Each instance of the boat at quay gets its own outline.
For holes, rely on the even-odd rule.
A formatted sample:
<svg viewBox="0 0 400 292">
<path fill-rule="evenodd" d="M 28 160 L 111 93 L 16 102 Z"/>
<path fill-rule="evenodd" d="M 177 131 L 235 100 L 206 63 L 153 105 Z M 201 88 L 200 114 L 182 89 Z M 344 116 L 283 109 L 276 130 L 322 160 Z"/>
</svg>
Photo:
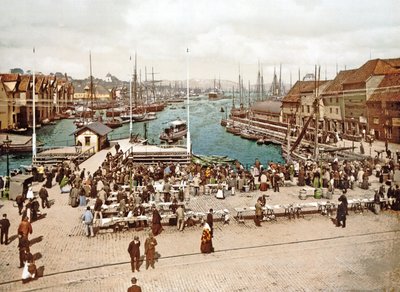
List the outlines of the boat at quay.
<svg viewBox="0 0 400 292">
<path fill-rule="evenodd" d="M 194 101 L 190 100 L 190 127 L 192 146 L 192 152 L 196 154 L 209 156 L 214 155 L 226 156 L 240 161 L 245 166 L 251 166 L 257 158 L 265 164 L 272 161 L 277 162 L 284 162 L 280 147 L 273 145 L 264 145 L 260 147 L 253 141 L 243 139 L 239 136 L 228 134 L 220 124 L 221 116 L 220 108 L 223 107 L 229 109 L 231 105 L 231 100 L 225 99 L 211 102 L 204 96 Z M 59 146 L 74 146 L 74 137 L 69 135 L 76 130 L 76 127 L 71 119 L 62 119 L 55 125 L 50 125 L 37 129 L 37 139 L 44 143 L 46 147 Z M 154 144 L 160 143 L 159 135 L 162 128 L 170 121 L 174 119 L 178 116 L 185 117 L 187 109 L 179 107 L 173 111 L 165 110 L 157 114 L 157 119 L 140 123 L 133 123 L 133 134 L 138 134 L 142 137 L 146 136 L 149 143 Z M 15 169 L 20 168 L 21 165 L 30 165 L 32 161 L 32 157 L 31 153 L 26 153 L 22 154 L 10 154 L 10 168 Z M 124 139 L 129 137 L 129 122 L 121 127 L 115 129 L 108 135 L 110 140 L 115 140 Z M 0 174 L 4 174 L 6 170 L 6 158 L 3 154 L 0 158 Z"/>
</svg>

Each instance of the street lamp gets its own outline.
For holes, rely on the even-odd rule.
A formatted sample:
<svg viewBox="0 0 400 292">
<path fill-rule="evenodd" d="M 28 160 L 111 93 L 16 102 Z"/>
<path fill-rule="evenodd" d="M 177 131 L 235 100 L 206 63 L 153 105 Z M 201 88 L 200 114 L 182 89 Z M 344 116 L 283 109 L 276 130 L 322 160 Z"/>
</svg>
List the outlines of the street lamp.
<svg viewBox="0 0 400 292">
<path fill-rule="evenodd" d="M 6 160 L 7 158 L 6 162 L 7 164 L 6 163 L 7 171 L 7 177 L 11 176 L 10 175 L 9 164 L 9 148 L 12 142 L 13 141 L 9 140 L 8 134 L 6 137 L 6 140 L 3 141 L 4 147 L 5 145 L 6 153 Z"/>
</svg>

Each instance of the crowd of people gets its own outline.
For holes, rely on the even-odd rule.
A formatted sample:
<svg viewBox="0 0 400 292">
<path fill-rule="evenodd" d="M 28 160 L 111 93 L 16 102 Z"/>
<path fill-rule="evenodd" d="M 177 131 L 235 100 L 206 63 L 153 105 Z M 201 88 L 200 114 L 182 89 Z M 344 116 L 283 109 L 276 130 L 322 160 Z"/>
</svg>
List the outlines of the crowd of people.
<svg viewBox="0 0 400 292">
<path fill-rule="evenodd" d="M 359 161 L 343 161 L 321 162 L 307 161 L 282 164 L 273 162 L 263 165 L 257 158 L 251 168 L 246 168 L 237 161 L 233 164 L 219 165 L 221 164 L 202 165 L 193 163 L 186 165 L 159 162 L 152 165 L 135 164 L 119 150 L 113 155 L 110 151 L 97 170 L 92 173 L 80 168 L 75 161 L 66 162 L 51 168 L 40 166 L 33 171 L 34 179 L 43 183 L 36 197 L 30 187 L 26 194 L 17 195 L 16 201 L 21 221 L 18 228 L 20 260 L 20 267 L 29 268 L 29 277 L 35 277 L 35 263 L 30 251 L 29 234 L 32 234 L 32 223 L 42 215 L 40 210 L 51 206 L 47 189 L 52 187 L 55 180 L 61 191 L 69 194 L 69 205 L 82 208 L 82 219 L 84 223 L 86 236 L 91 237 L 96 236 L 92 226 L 103 218 L 103 205 L 112 203 L 109 199 L 112 195 L 117 198 L 112 202 L 117 203 L 119 216 L 124 217 L 150 215 L 151 222 L 137 220 L 132 227 L 141 228 L 151 225 L 151 233 L 145 243 L 146 269 L 150 267 L 154 268 L 156 238 L 163 230 L 159 207 L 154 203 L 161 202 L 169 202 L 171 213 L 177 215 L 168 222 L 181 231 L 187 226 L 198 223 L 191 218 L 185 221 L 185 200 L 189 200 L 190 196 L 201 196 L 209 191 L 207 185 L 218 185 L 217 190 L 223 193 L 222 198 L 241 192 L 258 190 L 262 193 L 271 190 L 278 192 L 287 185 L 310 186 L 317 188 L 326 188 L 330 193 L 338 189 L 342 191 L 336 217 L 337 226 L 346 227 L 347 202 L 346 191 L 357 186 L 363 189 L 370 189 L 370 176 L 375 175 L 381 184 L 375 195 L 374 202 L 382 208 L 389 208 L 400 211 L 400 186 L 392 184 L 396 169 L 394 160 L 390 158 Z M 207 220 L 203 222 L 203 228 L 200 241 L 200 251 L 205 254 L 215 251 L 212 244 L 213 232 L 213 208 L 207 212 Z M 131 257 L 132 271 L 139 271 L 140 253 L 140 241 L 136 236 L 129 246 L 128 251 Z M 262 220 L 265 203 L 265 196 L 261 195 L 255 205 L 255 224 L 259 227 Z M 8 244 L 8 230 L 10 224 L 5 213 L 0 221 L 1 231 L 1 243 Z M 382 198 L 393 198 L 387 203 L 380 202 Z"/>
</svg>

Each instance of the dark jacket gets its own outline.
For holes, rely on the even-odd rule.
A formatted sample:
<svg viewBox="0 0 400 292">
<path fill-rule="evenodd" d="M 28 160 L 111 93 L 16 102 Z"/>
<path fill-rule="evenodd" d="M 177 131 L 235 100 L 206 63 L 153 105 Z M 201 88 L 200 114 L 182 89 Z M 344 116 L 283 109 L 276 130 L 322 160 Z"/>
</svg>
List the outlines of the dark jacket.
<svg viewBox="0 0 400 292">
<path fill-rule="evenodd" d="M 128 249 L 128 254 L 129 252 L 131 259 L 140 257 L 140 241 L 136 241 L 134 240 L 130 242 Z"/>
</svg>

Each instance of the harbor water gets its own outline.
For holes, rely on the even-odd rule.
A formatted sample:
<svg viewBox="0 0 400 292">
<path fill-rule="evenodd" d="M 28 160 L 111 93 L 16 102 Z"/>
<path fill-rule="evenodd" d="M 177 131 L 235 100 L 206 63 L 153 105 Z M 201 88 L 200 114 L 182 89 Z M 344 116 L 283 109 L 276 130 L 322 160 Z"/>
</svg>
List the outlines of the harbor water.
<svg viewBox="0 0 400 292">
<path fill-rule="evenodd" d="M 272 145 L 258 145 L 253 141 L 244 139 L 226 132 L 224 127 L 220 125 L 221 118 L 224 118 L 232 106 L 232 101 L 229 99 L 211 101 L 204 97 L 191 97 L 189 109 L 190 107 L 190 131 L 192 143 L 192 151 L 194 154 L 207 155 L 217 155 L 226 156 L 238 160 L 246 167 L 253 165 L 257 157 L 264 166 L 270 162 L 283 162 L 280 146 Z M 159 135 L 163 128 L 167 127 L 169 122 L 177 118 L 187 120 L 187 101 L 179 103 L 175 103 L 168 105 L 164 111 L 157 113 L 157 119 L 152 121 L 133 123 L 133 134 L 138 134 L 142 137 L 145 137 L 145 131 L 150 144 L 160 144 Z M 74 138 L 73 133 L 76 129 L 72 119 L 59 120 L 56 125 L 47 125 L 37 130 L 37 139 L 45 144 L 46 147 L 57 146 L 74 146 Z M 31 154 L 9 154 L 10 169 L 18 169 L 22 165 L 30 165 L 32 160 Z M 109 135 L 110 140 L 126 138 L 129 136 L 129 122 L 121 127 L 113 130 Z M 4 175 L 6 172 L 6 154 L 0 157 L 0 174 Z M 221 108 L 225 110 L 221 113 Z"/>
</svg>

